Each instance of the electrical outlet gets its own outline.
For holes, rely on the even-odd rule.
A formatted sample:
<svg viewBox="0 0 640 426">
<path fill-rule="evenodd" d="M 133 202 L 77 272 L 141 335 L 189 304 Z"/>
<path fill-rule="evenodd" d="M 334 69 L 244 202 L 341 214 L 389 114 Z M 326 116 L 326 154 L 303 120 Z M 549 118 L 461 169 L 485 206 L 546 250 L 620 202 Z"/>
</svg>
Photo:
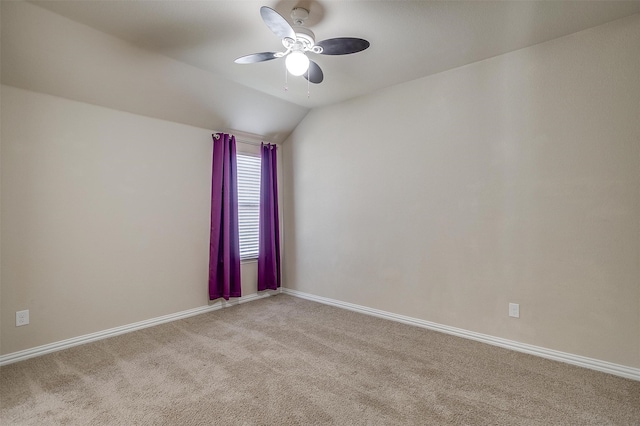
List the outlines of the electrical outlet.
<svg viewBox="0 0 640 426">
<path fill-rule="evenodd" d="M 29 310 L 24 310 L 20 311 L 16 311 L 16 326 L 21 326 L 28 325 L 29 323 Z"/>
<path fill-rule="evenodd" d="M 513 303 L 509 303 L 509 315 L 510 317 L 519 318 L 519 304 Z"/>
</svg>

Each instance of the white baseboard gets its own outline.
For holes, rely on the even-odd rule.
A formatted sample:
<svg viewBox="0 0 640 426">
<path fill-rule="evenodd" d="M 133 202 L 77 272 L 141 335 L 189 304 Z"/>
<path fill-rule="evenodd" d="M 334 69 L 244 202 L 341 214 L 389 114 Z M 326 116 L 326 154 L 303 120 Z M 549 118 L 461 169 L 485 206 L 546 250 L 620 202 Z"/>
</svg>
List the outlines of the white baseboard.
<svg viewBox="0 0 640 426">
<path fill-rule="evenodd" d="M 228 300 L 220 299 L 215 301 L 208 305 L 150 319 L 89 334 L 68 339 L 32 348 L 0 356 L 0 366 L 20 361 L 80 345 L 111 337 L 157 325 L 185 318 L 252 301 L 280 293 L 280 289 L 276 291 L 266 291 L 259 294 L 256 293 Z"/>
<path fill-rule="evenodd" d="M 289 289 L 283 287 L 282 293 L 309 300 L 362 313 L 407 324 L 416 326 L 501 347 L 512 350 L 595 370 L 635 380 L 640 381 L 640 368 L 635 368 L 586 357 L 527 344 L 466 330 L 384 311 L 350 303 Z"/>
<path fill-rule="evenodd" d="M 256 300 L 282 292 L 293 296 L 362 313 L 407 324 L 421 327 L 501 347 L 611 374 L 635 380 L 640 381 L 640 369 L 536 346 L 453 327 L 350 303 L 285 288 L 275 291 L 268 291 L 260 294 L 256 293 L 227 301 L 221 300 L 213 302 L 209 305 L 159 317 L 72 338 L 0 356 L 0 366 L 28 359 L 61 350 L 153 326 Z"/>
</svg>

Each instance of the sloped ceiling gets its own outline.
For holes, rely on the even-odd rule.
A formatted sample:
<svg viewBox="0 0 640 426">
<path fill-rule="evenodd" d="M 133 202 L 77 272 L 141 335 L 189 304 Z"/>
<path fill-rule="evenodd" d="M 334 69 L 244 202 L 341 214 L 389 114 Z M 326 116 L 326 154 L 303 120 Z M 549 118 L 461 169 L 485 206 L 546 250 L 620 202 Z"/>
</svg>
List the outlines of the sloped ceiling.
<svg viewBox="0 0 640 426">
<path fill-rule="evenodd" d="M 125 41 L 146 51 L 151 51 L 211 74 L 220 82 L 229 82 L 228 86 L 236 88 L 239 98 L 246 95 L 241 88 L 248 88 L 274 99 L 271 112 L 296 116 L 285 128 L 252 130 L 282 137 L 292 130 L 308 109 L 338 102 L 392 85 L 440 72 L 549 40 L 640 12 L 640 1 L 339 1 L 287 0 L 275 1 L 233 0 L 173 1 L 34 1 L 30 3 Z M 272 7 L 291 22 L 290 11 L 297 6 L 307 8 L 311 13 L 306 25 L 315 32 L 316 40 L 344 36 L 364 38 L 371 42 L 371 47 L 360 53 L 342 56 L 315 55 L 314 59 L 322 68 L 326 77 L 323 83 L 309 87 L 303 77 L 289 77 L 286 91 L 284 61 L 279 60 L 247 65 L 234 64 L 234 59 L 245 54 L 266 51 L 283 51 L 281 42 L 263 23 L 258 9 L 264 5 Z M 235 91 L 229 91 L 220 102 L 227 102 Z M 3 27 L 3 57 L 5 61 L 5 32 Z M 3 66 L 3 82 L 13 79 L 5 75 Z"/>
</svg>

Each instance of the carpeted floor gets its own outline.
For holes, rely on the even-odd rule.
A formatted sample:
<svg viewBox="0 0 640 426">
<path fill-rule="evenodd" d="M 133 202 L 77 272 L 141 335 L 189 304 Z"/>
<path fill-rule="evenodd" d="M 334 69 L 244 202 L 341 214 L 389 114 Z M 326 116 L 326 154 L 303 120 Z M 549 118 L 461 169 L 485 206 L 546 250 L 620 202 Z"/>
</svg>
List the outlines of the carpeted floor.
<svg viewBox="0 0 640 426">
<path fill-rule="evenodd" d="M 0 422 L 4 425 L 213 425 L 300 425 L 325 424 L 348 425 L 450 425 L 640 425 L 640 382 L 629 380 L 475 342 L 283 295 L 278 295 L 39 357 L 0 368 Z"/>
</svg>

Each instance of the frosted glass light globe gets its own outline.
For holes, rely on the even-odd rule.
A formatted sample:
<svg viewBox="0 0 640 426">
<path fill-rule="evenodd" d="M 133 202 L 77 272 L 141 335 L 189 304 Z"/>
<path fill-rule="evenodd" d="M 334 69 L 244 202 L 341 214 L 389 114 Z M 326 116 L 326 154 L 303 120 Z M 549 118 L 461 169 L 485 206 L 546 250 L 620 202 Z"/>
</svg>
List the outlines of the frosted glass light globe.
<svg viewBox="0 0 640 426">
<path fill-rule="evenodd" d="M 309 66 L 309 60 L 307 56 L 303 52 L 299 51 L 293 51 L 286 57 L 285 62 L 287 70 L 294 76 L 300 76 L 304 74 L 308 70 Z"/>
</svg>

